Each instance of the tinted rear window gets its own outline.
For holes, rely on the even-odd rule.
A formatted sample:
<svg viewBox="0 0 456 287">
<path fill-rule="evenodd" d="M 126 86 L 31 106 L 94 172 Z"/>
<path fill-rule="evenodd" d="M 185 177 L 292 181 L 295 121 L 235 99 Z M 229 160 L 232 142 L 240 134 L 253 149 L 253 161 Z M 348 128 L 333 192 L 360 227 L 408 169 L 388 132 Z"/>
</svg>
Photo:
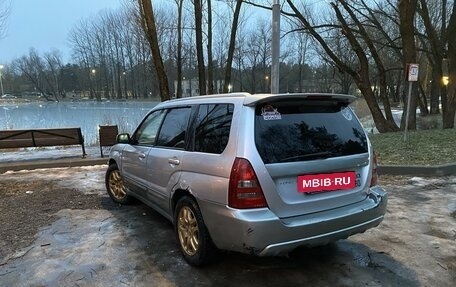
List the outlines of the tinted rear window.
<svg viewBox="0 0 456 287">
<path fill-rule="evenodd" d="M 260 155 L 265 163 L 272 163 L 302 161 L 364 153 L 368 152 L 367 140 L 363 129 L 354 115 L 350 108 L 333 100 L 302 100 L 290 102 L 273 102 L 260 105 L 256 107 L 255 120 L 255 142 Z"/>
<path fill-rule="evenodd" d="M 195 151 L 210 153 L 221 154 L 225 148 L 228 142 L 234 106 L 233 104 L 211 104 L 209 105 L 200 105 L 196 120 L 195 137 Z"/>
</svg>

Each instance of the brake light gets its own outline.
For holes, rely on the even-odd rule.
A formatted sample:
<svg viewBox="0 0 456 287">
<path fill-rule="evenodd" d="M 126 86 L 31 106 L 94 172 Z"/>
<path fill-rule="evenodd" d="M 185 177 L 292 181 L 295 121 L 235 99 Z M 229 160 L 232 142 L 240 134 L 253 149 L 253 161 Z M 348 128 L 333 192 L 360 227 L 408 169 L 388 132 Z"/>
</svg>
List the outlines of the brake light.
<svg viewBox="0 0 456 287">
<path fill-rule="evenodd" d="M 327 100 L 332 99 L 332 96 L 326 95 L 310 95 L 306 97 L 306 99 L 315 100 Z"/>
<path fill-rule="evenodd" d="M 372 175 L 370 187 L 377 185 L 378 176 L 377 167 L 377 158 L 375 153 L 373 154 L 372 171 Z"/>
<path fill-rule="evenodd" d="M 230 176 L 228 199 L 228 205 L 233 208 L 242 209 L 267 207 L 266 200 L 253 168 L 248 160 L 243 158 L 236 158 L 233 164 Z"/>
</svg>

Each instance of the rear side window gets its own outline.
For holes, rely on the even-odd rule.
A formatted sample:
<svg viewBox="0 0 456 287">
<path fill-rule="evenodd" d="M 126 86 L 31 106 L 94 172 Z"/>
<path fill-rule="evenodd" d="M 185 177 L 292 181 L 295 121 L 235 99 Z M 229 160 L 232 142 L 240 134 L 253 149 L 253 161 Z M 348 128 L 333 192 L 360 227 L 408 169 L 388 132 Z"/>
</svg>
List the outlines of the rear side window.
<svg viewBox="0 0 456 287">
<path fill-rule="evenodd" d="M 320 159 L 364 153 L 368 151 L 367 140 L 363 129 L 350 108 L 333 100 L 302 100 L 290 102 L 273 102 L 257 106 L 255 113 L 255 142 L 259 153 L 265 163 L 293 162 Z"/>
<path fill-rule="evenodd" d="M 200 105 L 199 108 L 196 120 L 195 131 L 195 141 L 194 150 L 200 152 L 219 154 L 222 153 L 228 143 L 234 106 L 233 104 L 209 104 L 207 105 Z"/>
<path fill-rule="evenodd" d="M 187 126 L 189 121 L 191 110 L 190 106 L 189 107 L 181 108 L 170 109 L 166 115 L 160 130 L 157 142 L 158 147 L 159 146 L 176 148 L 180 148 L 184 149 L 186 145 L 186 134 Z"/>
</svg>

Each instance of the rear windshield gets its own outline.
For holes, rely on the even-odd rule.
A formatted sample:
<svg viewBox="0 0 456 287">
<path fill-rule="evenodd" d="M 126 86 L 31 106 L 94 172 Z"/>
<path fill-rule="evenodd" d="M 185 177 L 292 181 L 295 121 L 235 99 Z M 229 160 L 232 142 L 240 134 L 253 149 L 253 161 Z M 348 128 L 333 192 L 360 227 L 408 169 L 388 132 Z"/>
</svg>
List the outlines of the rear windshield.
<svg viewBox="0 0 456 287">
<path fill-rule="evenodd" d="M 334 100 L 302 100 L 298 101 L 279 101 L 259 104 L 256 108 L 255 115 L 255 142 L 259 153 L 265 163 L 293 162 L 320 159 L 364 153 L 368 152 L 367 140 L 363 129 L 350 108 Z"/>
</svg>

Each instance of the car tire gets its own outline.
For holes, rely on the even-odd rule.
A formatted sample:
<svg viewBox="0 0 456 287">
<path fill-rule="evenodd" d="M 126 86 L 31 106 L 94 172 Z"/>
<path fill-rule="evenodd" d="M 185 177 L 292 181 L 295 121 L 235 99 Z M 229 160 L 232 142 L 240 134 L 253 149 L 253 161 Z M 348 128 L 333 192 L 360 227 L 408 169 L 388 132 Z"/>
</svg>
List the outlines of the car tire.
<svg viewBox="0 0 456 287">
<path fill-rule="evenodd" d="M 110 164 L 107 170 L 105 177 L 105 181 L 107 193 L 114 202 L 122 204 L 127 204 L 131 202 L 132 198 L 127 193 L 127 189 L 124 184 L 122 176 L 118 168 L 117 164 L 113 163 L 115 164 Z"/>
<path fill-rule="evenodd" d="M 203 266 L 215 262 L 218 256 L 218 250 L 213 243 L 209 233 L 204 223 L 201 212 L 195 200 L 188 196 L 184 196 L 178 201 L 175 209 L 174 218 L 175 234 L 184 258 L 191 266 Z"/>
</svg>

